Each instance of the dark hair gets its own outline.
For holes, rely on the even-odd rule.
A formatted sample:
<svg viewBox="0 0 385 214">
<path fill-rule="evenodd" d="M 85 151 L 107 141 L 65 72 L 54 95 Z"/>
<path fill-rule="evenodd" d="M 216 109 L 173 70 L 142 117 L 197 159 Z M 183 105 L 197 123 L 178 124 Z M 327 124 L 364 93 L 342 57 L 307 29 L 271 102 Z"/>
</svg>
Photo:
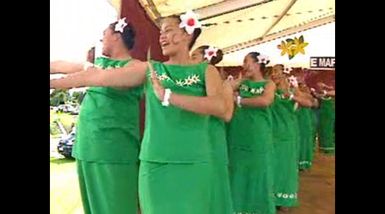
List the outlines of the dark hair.
<svg viewBox="0 0 385 214">
<path fill-rule="evenodd" d="M 215 65 L 220 62 L 222 61 L 223 57 L 223 51 L 220 49 L 218 49 L 217 54 L 217 56 L 213 56 L 209 62 L 211 65 Z M 208 45 L 204 45 L 197 48 L 197 49 L 201 50 L 200 51 L 203 56 L 205 55 L 205 50 L 209 48 L 209 46 Z"/>
<path fill-rule="evenodd" d="M 269 60 L 268 59 L 266 63 L 260 63 L 258 59 L 258 56 L 261 55 L 259 52 L 251 52 L 247 54 L 253 59 L 253 60 L 259 64 L 260 64 L 260 68 L 263 73 L 264 69 L 265 71 L 266 65 L 271 61 Z"/>
<path fill-rule="evenodd" d="M 90 48 L 87 53 L 87 61 L 91 63 L 94 63 L 95 59 L 95 46 L 94 46 Z"/>
<path fill-rule="evenodd" d="M 201 28 L 195 28 L 192 35 L 192 38 L 189 44 L 188 49 L 191 50 L 191 49 L 194 45 L 197 39 L 201 33 L 202 32 Z M 180 24 L 181 22 L 181 20 L 179 16 L 177 15 L 172 15 L 170 16 L 165 17 L 160 21 L 162 21 L 168 18 L 177 19 Z"/>
<path fill-rule="evenodd" d="M 115 25 L 119 22 L 115 22 L 111 24 L 110 23 L 110 27 L 115 33 L 119 33 L 120 34 L 127 49 L 130 50 L 133 48 L 135 41 L 135 31 L 133 27 L 130 23 L 126 23 L 128 24 L 123 28 L 123 32 L 122 33 L 119 31 L 115 31 Z"/>
</svg>

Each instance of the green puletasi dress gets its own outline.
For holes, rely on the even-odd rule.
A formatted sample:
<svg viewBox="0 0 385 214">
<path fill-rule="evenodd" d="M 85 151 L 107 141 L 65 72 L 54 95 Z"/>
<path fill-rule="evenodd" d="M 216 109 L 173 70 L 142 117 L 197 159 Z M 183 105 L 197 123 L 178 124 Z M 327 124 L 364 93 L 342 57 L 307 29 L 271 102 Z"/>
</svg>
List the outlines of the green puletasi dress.
<svg viewBox="0 0 385 214">
<path fill-rule="evenodd" d="M 317 108 L 312 108 L 312 114 L 311 112 L 312 118 L 312 132 L 313 148 L 313 153 L 317 151 L 317 144 L 318 128 L 318 113 L 319 109 Z"/>
<path fill-rule="evenodd" d="M 223 133 L 209 134 L 220 127 L 221 123 L 216 124 L 211 116 L 194 113 L 172 105 L 163 106 L 154 93 L 149 71 L 147 71 L 147 78 L 145 87 L 146 95 L 146 112 L 145 131 L 140 154 L 139 189 L 140 206 L 143 214 L 218 214 L 223 213 L 232 214 L 229 183 L 226 184 L 227 174 L 225 162 L 226 158 Z M 173 65 L 152 61 L 157 76 L 164 88 L 168 88 L 176 94 L 195 96 L 206 96 L 205 75 L 207 68 L 207 62 L 193 65 Z"/>
<path fill-rule="evenodd" d="M 272 116 L 270 107 L 257 107 L 244 106 L 236 108 L 234 115 L 228 126 L 228 137 L 230 181 L 233 203 L 234 213 L 239 214 L 271 214 L 276 212 L 274 202 L 273 183 L 274 179 L 273 174 L 273 165 L 272 161 L 273 149 Z M 267 81 L 254 82 L 250 80 L 246 80 L 241 83 L 239 93 L 242 98 L 248 98 L 260 96 L 263 92 Z"/>
<path fill-rule="evenodd" d="M 321 98 L 321 100 L 319 118 L 319 136 L 320 150 L 325 153 L 330 154 L 334 154 L 335 143 L 334 139 L 334 135 L 335 113 L 335 101 L 332 97 Z"/>
<path fill-rule="evenodd" d="M 300 135 L 299 138 L 300 147 L 299 154 L 299 169 L 309 169 L 312 165 L 313 156 L 314 142 L 314 136 L 313 129 L 314 131 L 313 116 L 313 112 L 311 108 L 305 107 L 300 107 L 298 110 L 297 115 L 299 126 Z"/>
<path fill-rule="evenodd" d="M 277 206 L 291 207 L 298 205 L 298 148 L 299 143 L 298 134 L 299 133 L 298 124 L 294 107 L 294 101 L 284 98 L 282 90 L 278 89 L 276 92 L 275 100 L 272 106 L 273 126 L 274 163 L 274 184 L 275 202 Z"/>
<path fill-rule="evenodd" d="M 73 155 L 77 161 L 77 168 L 79 179 L 81 195 L 85 214 L 137 214 L 138 206 L 138 157 L 140 145 L 139 118 L 139 102 L 143 91 L 142 87 L 137 87 L 129 89 L 121 89 L 106 87 L 92 87 L 87 90 L 87 93 L 82 103 L 77 125 L 77 129 L 76 142 L 73 149 Z M 104 69 L 108 72 L 108 68 L 116 68 L 125 66 L 131 60 L 117 60 L 101 57 L 96 59 L 95 65 Z"/>
</svg>

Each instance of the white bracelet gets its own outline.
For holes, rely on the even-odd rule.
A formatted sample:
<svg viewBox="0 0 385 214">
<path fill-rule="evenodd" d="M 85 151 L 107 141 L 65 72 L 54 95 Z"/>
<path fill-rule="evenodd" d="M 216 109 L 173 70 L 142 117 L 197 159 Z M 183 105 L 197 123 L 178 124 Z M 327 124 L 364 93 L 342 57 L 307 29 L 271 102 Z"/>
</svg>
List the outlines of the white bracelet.
<svg viewBox="0 0 385 214">
<path fill-rule="evenodd" d="M 289 96 L 289 100 L 292 100 L 294 98 L 294 94 L 292 94 Z"/>
<path fill-rule="evenodd" d="M 241 96 L 237 96 L 237 106 L 240 107 L 241 107 L 241 101 L 242 97 Z"/>
<path fill-rule="evenodd" d="M 326 96 L 327 95 L 327 91 L 325 90 L 323 90 L 323 96 Z"/>
<path fill-rule="evenodd" d="M 169 106 L 170 102 L 169 104 L 169 100 L 171 96 L 172 91 L 171 90 L 167 88 L 166 90 L 165 88 L 165 92 L 162 103 L 163 106 Z"/>
<path fill-rule="evenodd" d="M 84 64 L 83 62 L 83 70 L 86 71 L 89 67 L 93 67 L 95 65 L 89 62 L 85 62 Z"/>
</svg>

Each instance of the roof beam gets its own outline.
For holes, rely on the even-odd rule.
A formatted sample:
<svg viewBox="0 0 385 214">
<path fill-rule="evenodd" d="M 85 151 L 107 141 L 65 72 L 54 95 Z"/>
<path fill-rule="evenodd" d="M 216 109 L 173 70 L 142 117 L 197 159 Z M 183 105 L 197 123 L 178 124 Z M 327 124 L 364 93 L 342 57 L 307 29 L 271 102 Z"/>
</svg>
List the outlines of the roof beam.
<svg viewBox="0 0 385 214">
<path fill-rule="evenodd" d="M 241 10 L 256 6 L 270 2 L 275 0 L 228 0 L 216 4 L 205 7 L 200 8 L 195 10 L 194 12 L 198 13 L 201 21 L 216 17 L 230 13 Z"/>
<path fill-rule="evenodd" d="M 287 13 L 292 7 L 296 2 L 298 0 L 292 0 L 285 9 L 280 15 L 277 19 L 265 32 L 262 36 L 262 38 L 266 36 L 271 30 L 274 26 L 276 26 Z"/>
<path fill-rule="evenodd" d="M 140 0 L 139 2 L 145 10 L 145 11 L 149 16 L 152 21 L 159 27 L 157 21 L 161 16 L 161 15 L 157 9 L 156 6 L 152 0 Z"/>
<path fill-rule="evenodd" d="M 292 27 L 293 28 L 288 28 L 279 32 L 274 33 L 264 36 L 266 37 L 261 37 L 251 40 L 233 45 L 223 48 L 222 49 L 225 55 L 234 52 L 251 47 L 265 43 L 271 41 L 284 37 L 304 31 L 317 27 L 330 23 L 334 22 L 335 20 L 335 15 L 331 15 L 324 18 L 323 18 L 300 25 Z"/>
</svg>

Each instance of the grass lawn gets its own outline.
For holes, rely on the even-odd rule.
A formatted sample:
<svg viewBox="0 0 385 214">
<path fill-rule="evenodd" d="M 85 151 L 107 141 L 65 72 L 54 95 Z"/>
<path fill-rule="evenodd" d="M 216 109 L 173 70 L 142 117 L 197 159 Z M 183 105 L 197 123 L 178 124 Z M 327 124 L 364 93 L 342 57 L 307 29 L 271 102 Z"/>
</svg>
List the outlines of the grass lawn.
<svg viewBox="0 0 385 214">
<path fill-rule="evenodd" d="M 51 158 L 50 161 L 50 214 L 83 214 L 83 212 L 78 183 L 76 169 L 75 160 L 60 159 L 56 158 Z"/>
<path fill-rule="evenodd" d="M 76 161 L 62 158 L 54 157 L 53 158 L 51 154 L 50 163 L 50 214 L 83 214 L 83 210 L 81 201 L 77 175 L 75 162 Z M 71 131 L 70 130 L 72 123 L 76 123 L 77 115 L 72 115 L 64 113 L 57 113 L 51 110 L 50 113 L 50 121 L 51 125 L 54 125 L 53 121 L 56 119 L 59 119 L 67 131 Z M 51 148 L 52 152 L 53 150 L 57 155 L 56 144 L 52 143 Z M 51 139 L 53 140 L 56 138 L 60 137 L 60 133 L 56 135 L 51 135 Z"/>
<path fill-rule="evenodd" d="M 50 113 L 50 124 L 53 125 L 58 126 L 53 122 L 58 119 L 59 120 L 60 120 L 64 127 L 67 131 L 68 132 L 72 131 L 71 130 L 71 126 L 74 122 L 76 124 L 78 115 L 72 115 L 65 113 L 56 113 L 55 111 L 51 110 Z M 58 137 L 56 136 L 50 136 L 53 137 Z"/>
</svg>

